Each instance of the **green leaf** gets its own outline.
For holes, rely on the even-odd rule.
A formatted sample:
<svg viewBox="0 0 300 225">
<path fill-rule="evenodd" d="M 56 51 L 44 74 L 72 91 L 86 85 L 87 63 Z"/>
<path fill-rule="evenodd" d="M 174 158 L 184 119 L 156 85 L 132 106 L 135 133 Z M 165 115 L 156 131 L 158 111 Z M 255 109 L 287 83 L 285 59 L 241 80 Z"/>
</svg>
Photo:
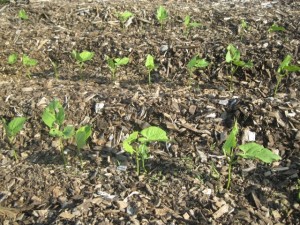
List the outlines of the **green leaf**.
<svg viewBox="0 0 300 225">
<path fill-rule="evenodd" d="M 87 125 L 82 127 L 81 127 L 76 131 L 75 138 L 76 144 L 78 149 L 80 149 L 84 146 L 86 145 L 87 138 L 88 139 L 91 135 L 92 133 L 91 126 Z"/>
<path fill-rule="evenodd" d="M 122 13 L 120 13 L 119 12 L 118 17 L 121 22 L 124 23 L 131 17 L 133 16 L 133 13 L 129 12 L 131 11 L 126 11 Z"/>
<path fill-rule="evenodd" d="M 154 69 L 155 69 L 154 59 L 152 55 L 148 54 L 146 60 L 145 65 L 148 70 L 151 71 Z"/>
<path fill-rule="evenodd" d="M 124 142 L 123 140 L 123 149 L 127 152 L 131 154 L 134 154 L 135 151 L 133 147 L 129 142 L 125 140 Z"/>
<path fill-rule="evenodd" d="M 202 26 L 202 24 L 200 23 L 195 22 L 191 22 L 188 26 L 192 28 L 196 28 Z"/>
<path fill-rule="evenodd" d="M 139 155 L 140 155 L 142 160 L 148 159 L 149 157 L 149 151 L 148 147 L 144 144 L 141 144 L 138 149 Z"/>
<path fill-rule="evenodd" d="M 231 132 L 230 133 L 222 147 L 224 154 L 224 155 L 229 156 L 230 156 L 232 152 L 232 148 L 233 149 L 236 147 L 237 143 L 238 126 L 237 121 L 236 120 L 235 122 Z"/>
<path fill-rule="evenodd" d="M 62 133 L 63 133 L 63 136 L 62 136 L 64 139 L 68 139 L 74 136 L 75 130 L 73 126 L 71 125 L 69 125 L 65 127 Z"/>
<path fill-rule="evenodd" d="M 193 70 L 196 68 L 204 68 L 208 66 L 210 64 L 204 59 L 200 59 L 199 60 L 198 55 L 197 55 L 191 59 L 187 65 L 188 70 L 192 71 Z"/>
<path fill-rule="evenodd" d="M 22 58 L 23 65 L 26 66 L 36 66 L 38 62 L 38 61 L 29 57 L 25 54 L 24 54 Z"/>
<path fill-rule="evenodd" d="M 129 61 L 129 58 L 125 57 L 121 58 L 120 60 L 120 58 L 116 58 L 115 60 L 115 64 L 116 66 L 127 65 Z"/>
<path fill-rule="evenodd" d="M 23 20 L 27 20 L 28 18 L 28 16 L 25 10 L 23 9 L 21 9 L 18 13 L 18 17 Z"/>
<path fill-rule="evenodd" d="M 278 25 L 274 23 L 268 30 L 270 32 L 284 31 L 287 29 L 283 28 L 285 27 L 279 26 Z"/>
<path fill-rule="evenodd" d="M 244 68 L 252 68 L 253 67 L 253 63 L 250 61 L 246 63 L 246 62 L 240 60 L 238 61 L 234 61 L 233 64 L 235 64 L 237 66 Z"/>
<path fill-rule="evenodd" d="M 162 6 L 160 6 L 157 11 L 157 12 L 156 16 L 158 20 L 161 24 L 166 20 L 167 20 L 168 16 L 168 14 L 164 7 Z"/>
<path fill-rule="evenodd" d="M 258 159 L 266 163 L 271 163 L 274 161 L 280 160 L 282 158 L 268 149 L 263 147 L 263 146 L 258 144 L 254 142 L 250 142 L 252 143 L 247 143 L 239 146 L 238 148 L 244 152 L 238 155 L 244 158 L 257 159 Z"/>
<path fill-rule="evenodd" d="M 81 62 L 85 62 L 91 60 L 94 56 L 94 52 L 84 51 L 80 53 L 79 56 L 79 61 Z"/>
<path fill-rule="evenodd" d="M 141 135 L 142 135 L 147 139 L 141 138 L 138 140 L 142 143 L 154 141 L 160 141 L 165 142 L 169 140 L 167 136 L 165 131 L 162 129 L 158 127 L 153 126 L 149 126 L 151 127 L 146 128 L 141 131 Z"/>
<path fill-rule="evenodd" d="M 72 50 L 71 55 L 75 60 L 80 61 L 80 59 L 79 52 L 78 54 L 76 50 Z"/>
<path fill-rule="evenodd" d="M 108 56 L 106 56 L 106 60 L 110 70 L 114 73 L 116 69 L 116 65 L 113 59 Z"/>
<path fill-rule="evenodd" d="M 289 72 L 296 72 L 300 71 L 300 67 L 295 65 L 292 65 L 284 67 L 285 70 Z"/>
<path fill-rule="evenodd" d="M 138 136 L 139 133 L 136 131 L 132 133 L 131 133 L 125 141 L 126 141 L 130 144 L 137 140 Z"/>
<path fill-rule="evenodd" d="M 50 129 L 49 134 L 50 136 L 57 137 L 63 137 L 63 132 L 58 129 L 54 128 L 51 128 L 53 129 Z"/>
<path fill-rule="evenodd" d="M 45 108 L 44 113 L 43 111 L 42 119 L 45 124 L 51 129 L 52 128 L 55 121 L 56 121 L 55 114 L 51 113 L 49 109 L 50 108 Z"/>
<path fill-rule="evenodd" d="M 239 61 L 240 59 L 240 53 L 238 49 L 234 46 L 231 44 L 229 44 L 227 48 L 226 61 L 226 62 L 230 63 L 235 61 Z"/>
<path fill-rule="evenodd" d="M 285 69 L 288 65 L 289 67 L 290 62 L 292 61 L 292 57 L 291 55 L 287 55 L 284 59 L 280 64 L 277 72 L 280 73 L 282 73 Z"/>
<path fill-rule="evenodd" d="M 241 21 L 241 26 L 243 29 L 247 29 L 248 26 L 246 21 L 243 19 Z"/>
<path fill-rule="evenodd" d="M 24 117 L 18 117 L 16 118 L 15 118 L 8 123 L 8 125 L 7 126 L 5 122 L 5 124 L 6 132 L 8 137 L 15 137 L 18 132 L 20 132 L 20 131 L 23 127 L 26 121 L 26 118 Z"/>
<path fill-rule="evenodd" d="M 184 19 L 184 24 L 187 28 L 190 23 L 190 17 L 188 14 Z"/>
<path fill-rule="evenodd" d="M 10 54 L 8 58 L 8 64 L 12 64 L 11 65 L 16 63 L 17 62 L 18 54 L 16 53 L 12 53 L 14 54 Z"/>
<path fill-rule="evenodd" d="M 56 99 L 49 103 L 49 104 L 45 109 L 43 113 L 42 118 L 43 122 L 51 129 L 53 127 L 54 123 L 56 123 L 60 126 L 63 124 L 65 117 L 64 109 L 58 100 L 57 101 Z"/>
</svg>

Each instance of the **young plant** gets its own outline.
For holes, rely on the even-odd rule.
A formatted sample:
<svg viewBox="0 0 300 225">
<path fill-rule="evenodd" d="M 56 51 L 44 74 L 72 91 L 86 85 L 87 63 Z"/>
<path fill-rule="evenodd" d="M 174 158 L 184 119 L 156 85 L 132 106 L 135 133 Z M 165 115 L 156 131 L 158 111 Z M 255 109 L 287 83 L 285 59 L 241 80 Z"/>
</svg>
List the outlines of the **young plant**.
<svg viewBox="0 0 300 225">
<path fill-rule="evenodd" d="M 249 27 L 247 23 L 244 19 L 242 19 L 239 27 L 239 32 L 242 40 L 244 34 Z"/>
<path fill-rule="evenodd" d="M 195 56 L 191 59 L 187 65 L 187 68 L 189 72 L 190 80 L 192 79 L 194 71 L 197 69 L 201 68 L 205 68 L 210 64 L 204 59 L 200 59 L 198 55 Z"/>
<path fill-rule="evenodd" d="M 114 58 L 116 59 L 111 58 L 108 56 L 106 56 L 106 60 L 109 68 L 112 73 L 112 80 L 115 80 L 116 78 L 116 76 L 117 68 L 121 66 L 126 65 L 129 63 L 129 58 L 125 57 L 121 58 Z"/>
<path fill-rule="evenodd" d="M 156 17 L 159 22 L 161 26 L 161 30 L 163 27 L 164 22 L 168 19 L 168 14 L 166 10 L 163 6 L 159 6 L 159 8 L 157 10 Z"/>
<path fill-rule="evenodd" d="M 144 171 L 146 171 L 145 166 L 145 160 L 149 158 L 149 150 L 148 145 L 149 143 L 158 141 L 161 142 L 166 142 L 169 140 L 167 136 L 165 131 L 158 127 L 152 126 L 149 127 L 144 129 L 140 132 L 134 132 L 130 134 L 128 138 L 123 141 L 123 148 L 124 150 L 132 155 L 135 155 L 136 163 L 136 171 L 139 176 L 140 172 L 140 162 Z"/>
<path fill-rule="evenodd" d="M 15 138 L 18 133 L 20 132 L 24 125 L 26 121 L 26 118 L 24 117 L 19 117 L 12 119 L 8 124 L 4 118 L 2 120 L 3 125 L 4 125 L 6 137 L 8 140 L 10 147 L 14 148 L 13 149 L 13 154 L 16 161 L 18 158 L 14 145 Z"/>
<path fill-rule="evenodd" d="M 28 16 L 25 10 L 23 9 L 21 9 L 18 13 L 18 17 L 22 20 L 28 20 L 29 17 Z"/>
<path fill-rule="evenodd" d="M 53 68 L 54 74 L 54 75 L 57 81 L 59 78 L 58 65 L 59 64 L 55 62 L 50 59 L 51 64 Z"/>
<path fill-rule="evenodd" d="M 200 23 L 195 22 L 191 22 L 190 17 L 188 14 L 184 19 L 183 25 L 184 23 L 184 28 L 185 32 L 184 32 L 187 37 L 188 35 L 189 34 L 191 29 L 194 28 L 196 28 L 202 26 Z"/>
<path fill-rule="evenodd" d="M 120 13 L 117 15 L 119 20 L 120 20 L 121 24 L 122 24 L 122 28 L 124 29 L 126 25 L 125 24 L 129 19 L 130 18 L 134 16 L 134 14 L 129 11 L 124 11 L 126 12 Z"/>
<path fill-rule="evenodd" d="M 83 164 L 80 150 L 86 145 L 87 139 L 91 136 L 92 132 L 91 126 L 87 125 L 82 127 L 81 127 L 76 131 L 75 138 L 76 143 L 77 147 L 77 154 L 79 158 L 81 167 L 83 167 Z"/>
<path fill-rule="evenodd" d="M 256 159 L 261 161 L 265 163 L 271 163 L 274 161 L 280 160 L 282 158 L 268 149 L 254 142 L 250 142 L 245 144 L 239 145 L 237 145 L 238 125 L 237 121 L 235 121 L 232 130 L 224 143 L 222 148 L 225 156 L 226 156 L 228 164 L 228 178 L 226 188 L 229 189 L 231 184 L 232 170 L 233 165 L 234 165 L 238 158 L 239 157 L 246 159 Z M 237 152 L 236 149 L 242 150 Z"/>
<path fill-rule="evenodd" d="M 31 79 L 31 75 L 30 68 L 36 66 L 38 63 L 39 62 L 35 59 L 31 58 L 25 54 L 23 54 L 22 59 L 23 66 L 26 68 L 26 76 Z"/>
<path fill-rule="evenodd" d="M 50 136 L 58 138 L 58 143 L 59 143 L 58 147 L 64 162 L 65 168 L 67 164 L 67 160 L 64 154 L 64 149 L 63 140 L 65 140 L 69 139 L 73 137 L 75 132 L 74 127 L 70 125 L 63 127 L 63 125 L 65 118 L 65 113 L 64 109 L 58 100 L 57 101 L 56 99 L 49 103 L 49 104 L 44 110 L 42 117 L 43 122 L 49 127 L 49 134 Z"/>
<path fill-rule="evenodd" d="M 234 46 L 235 45 L 229 44 L 227 48 L 226 61 L 226 62 L 230 64 L 230 91 L 234 90 L 233 89 L 233 77 L 239 67 L 242 68 L 251 68 L 253 67 L 253 63 L 251 61 L 247 62 L 240 60 L 240 54 L 239 50 Z"/>
<path fill-rule="evenodd" d="M 151 73 L 156 67 L 154 61 L 154 57 L 152 55 L 148 54 L 146 60 L 145 65 L 148 71 L 148 84 L 151 84 Z"/>
<path fill-rule="evenodd" d="M 80 71 L 80 76 L 82 80 L 82 73 L 84 65 L 86 61 L 92 60 L 92 59 L 94 56 L 94 52 L 84 51 L 80 53 L 75 50 L 73 50 L 71 54 L 74 59 L 76 60 L 79 65 Z"/>
<path fill-rule="evenodd" d="M 18 58 L 18 54 L 16 53 L 12 53 L 14 54 L 10 54 L 8 58 L 8 64 L 12 65 L 16 63 Z"/>
<path fill-rule="evenodd" d="M 278 25 L 274 23 L 272 26 L 269 26 L 271 27 L 267 30 L 270 32 L 283 32 L 287 29 L 283 28 L 285 27 L 279 26 Z"/>
<path fill-rule="evenodd" d="M 291 61 L 292 61 L 292 57 L 291 55 L 287 55 L 282 62 L 281 62 L 277 71 L 277 77 L 276 75 L 277 81 L 274 92 L 274 96 L 276 95 L 280 84 L 281 84 L 282 79 L 287 76 L 288 76 L 288 73 L 292 72 L 296 72 L 300 71 L 300 67 L 296 65 L 290 65 Z"/>
</svg>

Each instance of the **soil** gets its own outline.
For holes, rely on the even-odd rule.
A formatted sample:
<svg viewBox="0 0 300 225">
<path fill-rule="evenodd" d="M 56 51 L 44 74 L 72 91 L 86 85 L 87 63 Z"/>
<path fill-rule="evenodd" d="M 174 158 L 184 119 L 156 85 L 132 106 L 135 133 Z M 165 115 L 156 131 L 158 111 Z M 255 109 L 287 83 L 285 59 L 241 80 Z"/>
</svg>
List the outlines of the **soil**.
<svg viewBox="0 0 300 225">
<path fill-rule="evenodd" d="M 0 224 L 212 224 L 300 224 L 299 186 L 300 152 L 300 128 L 299 73 L 291 73 L 283 79 L 276 96 L 273 95 L 276 82 L 276 72 L 281 61 L 289 54 L 293 57 L 293 64 L 299 65 L 300 17 L 300 2 L 295 0 L 279 1 L 238 0 L 168 1 L 43 1 L 31 0 L 30 2 L 18 1 L 0 5 L 0 47 L 0 117 L 8 121 L 18 116 L 25 116 L 27 120 L 21 132 L 17 136 L 13 147 L 8 144 L 2 123 L 0 127 L 0 206 Z M 74 142 L 64 140 L 65 152 L 69 162 L 65 168 L 58 146 L 57 140 L 49 135 L 49 130 L 41 118 L 44 109 L 55 97 L 63 104 L 66 114 L 65 125 L 71 124 L 77 127 L 87 124 L 92 126 L 92 136 L 82 151 L 83 167 L 79 165 Z M 268 165 L 255 160 L 238 159 L 234 165 L 231 188 L 226 190 L 228 163 L 223 154 L 222 146 L 232 127 L 234 119 L 238 120 L 239 128 L 238 144 L 244 143 L 252 139 L 282 157 L 280 161 Z M 122 149 L 122 142 L 132 131 L 139 131 L 151 125 L 158 126 L 167 132 L 170 143 L 154 143 L 150 145 L 151 156 L 146 162 L 146 171 L 136 175 L 135 159 Z M 238 69 L 233 78 L 233 90 L 229 91 L 230 79 L 230 66 L 225 62 L 226 48 L 231 43 L 239 48 L 243 61 L 252 61 L 254 65 L 252 69 Z M 38 66 L 30 68 L 31 80 L 27 75 L 20 59 L 13 66 L 7 63 L 8 56 L 14 52 L 27 55 L 38 60 Z M 117 68 L 117 79 L 113 80 L 105 59 L 107 57 L 130 57 L 130 64 Z M 80 52 L 86 50 L 95 52 L 94 60 L 86 62 L 82 72 L 70 54 L 74 49 Z M 195 70 L 190 79 L 186 66 L 190 59 L 197 54 L 211 63 L 208 68 Z M 148 72 L 144 65 L 147 54 L 154 55 L 157 67 L 151 74 L 152 83 L 148 85 Z M 183 25 L 183 18 L 187 15 L 203 25 L 186 34 Z M 161 27 L 155 16 L 158 5 L 163 5 L 169 13 L 169 19 Z M 127 10 L 133 12 L 135 17 L 122 27 L 115 14 Z M 269 27 L 275 23 L 286 28 L 284 32 L 268 32 Z M 29 20 L 21 20 L 18 16 L 19 9 L 24 9 L 29 16 Z M 242 18 L 249 24 L 247 30 L 240 26 Z M 57 80 L 52 62 L 58 66 Z M 17 160 L 12 154 L 16 148 Z"/>
</svg>

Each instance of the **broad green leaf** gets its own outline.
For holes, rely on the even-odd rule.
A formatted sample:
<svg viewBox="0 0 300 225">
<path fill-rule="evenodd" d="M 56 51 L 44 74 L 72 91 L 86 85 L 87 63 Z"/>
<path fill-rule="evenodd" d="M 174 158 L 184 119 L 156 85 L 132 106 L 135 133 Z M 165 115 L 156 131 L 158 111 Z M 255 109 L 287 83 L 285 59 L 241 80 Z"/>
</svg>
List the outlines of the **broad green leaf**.
<svg viewBox="0 0 300 225">
<path fill-rule="evenodd" d="M 263 146 L 258 144 L 254 142 L 250 142 L 252 143 L 248 143 L 238 146 L 239 149 L 243 151 L 243 153 L 239 154 L 238 155 L 244 158 L 257 159 L 258 159 L 266 163 L 271 163 L 274 161 L 280 160 L 282 158 L 268 149 L 263 147 Z"/>
<path fill-rule="evenodd" d="M 55 114 L 55 121 L 58 125 L 62 125 L 64 121 L 65 117 L 65 114 L 64 109 L 61 104 L 57 99 L 56 99 L 51 102 L 50 101 L 48 108 L 49 106 L 49 112 L 53 114 L 54 116 Z"/>
<path fill-rule="evenodd" d="M 24 117 L 17 117 L 10 121 L 8 125 L 6 126 L 6 130 L 8 137 L 15 137 L 18 132 L 20 132 L 20 131 L 23 127 L 26 121 L 26 118 Z"/>
<path fill-rule="evenodd" d="M 187 15 L 184 19 L 184 24 L 187 28 L 190 23 L 190 16 Z"/>
<path fill-rule="evenodd" d="M 115 60 L 116 64 L 115 62 L 116 66 L 127 65 L 129 61 L 129 58 L 125 57 L 123 58 L 119 59 L 121 58 L 116 58 Z"/>
<path fill-rule="evenodd" d="M 286 67 L 289 66 L 290 62 L 292 61 L 292 57 L 291 55 L 287 55 L 284 59 L 280 64 L 278 69 L 278 73 L 284 72 L 282 71 L 285 70 Z"/>
<path fill-rule="evenodd" d="M 126 141 L 130 144 L 137 140 L 138 136 L 139 133 L 136 131 L 132 133 L 131 133 L 126 140 L 123 141 Z"/>
<path fill-rule="evenodd" d="M 79 56 L 79 61 L 81 62 L 85 62 L 91 60 L 94 56 L 94 52 L 84 51 L 80 53 Z"/>
<path fill-rule="evenodd" d="M 22 58 L 23 65 L 28 66 L 36 66 L 38 62 L 36 59 L 33 59 L 29 57 L 28 57 L 25 53 Z"/>
<path fill-rule="evenodd" d="M 50 112 L 48 106 L 44 111 L 42 117 L 43 122 L 51 129 L 52 128 L 55 121 L 56 121 L 55 114 L 54 114 Z"/>
<path fill-rule="evenodd" d="M 132 14 L 130 11 L 126 11 L 122 13 L 119 13 L 118 16 L 119 20 L 123 23 L 127 21 L 129 18 L 133 16 L 133 12 Z"/>
<path fill-rule="evenodd" d="M 151 127 L 146 128 L 141 131 L 141 135 L 143 135 L 146 139 L 139 139 L 139 141 L 142 140 L 142 144 L 143 142 L 160 141 L 165 142 L 169 140 L 167 136 L 165 131 L 162 129 L 158 127 L 153 126 L 149 126 Z"/>
<path fill-rule="evenodd" d="M 106 56 L 106 60 L 110 70 L 113 72 L 115 72 L 116 68 L 116 65 L 113 59 L 108 56 Z"/>
<path fill-rule="evenodd" d="M 72 137 L 74 135 L 75 131 L 74 127 L 71 125 L 69 125 L 65 127 L 62 133 L 63 133 L 63 136 L 62 136 L 64 139 L 68 139 Z"/>
<path fill-rule="evenodd" d="M 202 24 L 197 22 L 191 22 L 188 26 L 192 28 L 196 28 L 202 26 Z"/>
<path fill-rule="evenodd" d="M 160 6 L 157 11 L 157 12 L 156 16 L 159 22 L 162 23 L 168 18 L 168 14 L 164 7 L 162 6 Z"/>
<path fill-rule="evenodd" d="M 16 63 L 17 62 L 18 54 L 16 53 L 12 53 L 14 54 L 10 54 L 8 58 L 8 64 L 12 64 L 11 65 Z"/>
<path fill-rule="evenodd" d="M 25 10 L 23 9 L 21 9 L 18 13 L 18 17 L 23 20 L 27 20 L 28 18 L 28 16 Z"/>
<path fill-rule="evenodd" d="M 123 147 L 125 151 L 131 154 L 133 154 L 135 151 L 133 147 L 129 142 L 125 140 L 124 142 L 123 140 Z"/>
<path fill-rule="evenodd" d="M 235 121 L 234 125 L 231 132 L 230 133 L 222 147 L 224 154 L 224 155 L 229 156 L 231 156 L 232 150 L 233 149 L 236 147 L 237 143 L 238 126 L 237 121 Z"/>
<path fill-rule="evenodd" d="M 295 65 L 292 65 L 284 67 L 285 70 L 289 72 L 296 72 L 300 71 L 300 67 Z"/>
<path fill-rule="evenodd" d="M 196 68 L 204 68 L 208 66 L 210 64 L 204 59 L 200 59 L 199 60 L 198 55 L 197 55 L 191 59 L 187 66 L 188 70 L 192 70 Z"/>
<path fill-rule="evenodd" d="M 49 134 L 50 136 L 57 137 L 63 137 L 63 132 L 58 129 L 54 128 L 51 128 L 53 129 L 50 129 Z"/>
<path fill-rule="evenodd" d="M 233 64 L 235 64 L 237 66 L 244 68 L 252 68 L 253 67 L 253 63 L 250 61 L 246 63 L 246 62 L 240 60 L 238 61 L 234 61 Z"/>
<path fill-rule="evenodd" d="M 283 27 L 281 26 L 278 26 L 278 25 L 274 23 L 268 30 L 270 32 L 283 31 L 287 30 Z"/>
<path fill-rule="evenodd" d="M 81 127 L 76 131 L 75 138 L 76 144 L 78 149 L 80 149 L 84 146 L 86 145 L 87 138 L 88 139 L 91 135 L 92 133 L 91 126 L 87 125 L 82 127 Z"/>
<path fill-rule="evenodd" d="M 226 61 L 226 62 L 230 63 L 235 61 L 239 61 L 240 59 L 240 53 L 237 48 L 236 48 L 231 44 L 229 44 L 227 48 Z"/>
<path fill-rule="evenodd" d="M 145 65 L 148 70 L 151 71 L 154 69 L 155 69 L 154 59 L 152 55 L 148 54 L 146 60 Z"/>
</svg>

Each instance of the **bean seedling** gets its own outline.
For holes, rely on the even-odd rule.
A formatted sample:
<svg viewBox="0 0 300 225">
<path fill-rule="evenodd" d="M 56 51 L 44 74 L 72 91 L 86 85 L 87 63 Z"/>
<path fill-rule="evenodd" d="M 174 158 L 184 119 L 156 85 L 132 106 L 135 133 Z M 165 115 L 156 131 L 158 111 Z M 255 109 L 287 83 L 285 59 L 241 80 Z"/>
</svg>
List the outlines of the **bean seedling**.
<svg viewBox="0 0 300 225">
<path fill-rule="evenodd" d="M 8 64 L 12 65 L 16 63 L 18 58 L 18 54 L 16 53 L 12 53 L 14 54 L 10 54 L 8 58 Z"/>
<path fill-rule="evenodd" d="M 25 10 L 23 9 L 21 9 L 18 13 L 18 17 L 22 20 L 28 20 L 29 17 L 28 16 Z"/>
<path fill-rule="evenodd" d="M 159 6 L 159 8 L 157 10 L 156 17 L 159 22 L 161 26 L 161 30 L 163 28 L 163 24 L 168 18 L 168 14 L 166 10 L 163 6 Z"/>
<path fill-rule="evenodd" d="M 25 54 L 22 57 L 22 61 L 25 68 L 27 68 L 26 70 L 26 74 L 28 78 L 31 78 L 31 73 L 30 68 L 36 66 L 38 63 L 39 62 L 35 59 L 31 58 Z"/>
<path fill-rule="evenodd" d="M 191 28 L 196 28 L 202 26 L 200 23 L 195 22 L 191 22 L 190 16 L 188 15 L 184 18 L 184 22 L 183 23 L 185 32 L 184 32 L 187 37 L 190 32 Z"/>
<path fill-rule="evenodd" d="M 77 154 L 80 160 L 81 168 L 83 165 L 80 149 L 81 150 L 86 144 L 87 140 L 91 135 L 92 133 L 91 126 L 87 125 L 85 126 L 83 126 L 78 129 L 75 134 L 75 139 L 77 147 Z"/>
<path fill-rule="evenodd" d="M 169 140 L 167 136 L 165 131 L 158 127 L 152 126 L 149 127 L 144 129 L 140 132 L 135 131 L 128 136 L 128 138 L 123 141 L 123 148 L 124 150 L 132 155 L 135 155 L 136 163 L 136 171 L 139 176 L 140 172 L 140 161 L 142 167 L 144 171 L 146 171 L 145 166 L 145 160 L 149 158 L 149 150 L 148 145 L 149 143 L 158 141 L 161 142 L 166 142 Z"/>
<path fill-rule="evenodd" d="M 146 60 L 145 65 L 148 71 L 148 84 L 151 84 L 151 73 L 156 67 L 154 61 L 154 57 L 152 55 L 148 54 Z"/>
<path fill-rule="evenodd" d="M 288 76 L 288 73 L 291 72 L 296 72 L 300 71 L 300 67 L 296 65 L 290 65 L 291 61 L 292 61 L 292 57 L 291 55 L 287 55 L 282 62 L 281 62 L 277 71 L 277 77 L 276 75 L 277 81 L 274 92 L 274 97 L 277 94 L 278 88 L 281 83 L 282 79 L 286 76 Z"/>
<path fill-rule="evenodd" d="M 238 156 L 246 159 L 257 159 L 265 163 L 271 163 L 274 161 L 280 160 L 282 158 L 268 149 L 254 142 L 251 142 L 237 146 L 238 124 L 236 120 L 232 129 L 232 130 L 226 140 L 222 147 L 225 156 L 226 156 L 228 164 L 228 178 L 226 188 L 229 189 L 231 184 L 232 170 L 233 165 L 234 165 L 237 160 Z M 237 148 L 242 151 L 236 152 Z"/>
<path fill-rule="evenodd" d="M 198 55 L 195 56 L 191 59 L 187 65 L 187 68 L 189 72 L 190 80 L 192 79 L 194 71 L 197 69 L 201 68 L 205 68 L 210 64 L 204 59 L 200 59 Z"/>
<path fill-rule="evenodd" d="M 74 59 L 76 60 L 79 65 L 80 71 L 80 76 L 82 80 L 82 73 L 84 65 L 85 62 L 91 60 L 94 56 L 94 52 L 84 51 L 80 53 L 75 50 L 73 50 L 71 54 Z"/>
<path fill-rule="evenodd" d="M 126 23 L 130 18 L 134 16 L 134 14 L 129 11 L 124 11 L 126 12 L 120 13 L 117 15 L 119 20 L 120 20 L 121 24 L 122 24 L 122 28 L 125 28 L 126 27 Z"/>
<path fill-rule="evenodd" d="M 62 127 L 65 119 L 65 113 L 64 109 L 58 100 L 57 101 L 56 99 L 49 103 L 49 104 L 44 110 L 42 117 L 43 122 L 49 127 L 49 134 L 50 136 L 58 138 L 58 147 L 64 162 L 65 168 L 67 164 L 67 160 L 65 156 L 63 141 L 64 140 L 72 138 L 74 134 L 74 127 L 71 125 L 67 125 L 69 126 Z"/>
<path fill-rule="evenodd" d="M 279 26 L 278 25 L 274 23 L 272 26 L 269 26 L 271 27 L 267 30 L 270 32 L 283 32 L 287 29 L 283 28 L 285 27 Z"/>
<path fill-rule="evenodd" d="M 233 89 L 233 77 L 239 67 L 244 68 L 251 68 L 253 67 L 253 63 L 251 61 L 247 62 L 240 60 L 240 54 L 239 50 L 234 46 L 235 45 L 229 44 L 227 48 L 226 61 L 226 62 L 230 64 L 230 91 L 234 90 Z"/>
<path fill-rule="evenodd" d="M 26 118 L 24 117 L 19 117 L 12 119 L 8 124 L 4 118 L 2 118 L 2 121 L 5 129 L 5 133 L 9 143 L 10 147 L 14 148 L 13 149 L 13 154 L 16 161 L 18 159 L 16 151 L 14 145 L 15 138 L 18 133 L 20 132 L 24 125 L 26 121 Z"/>
<path fill-rule="evenodd" d="M 108 57 L 110 56 L 106 56 L 106 60 L 109 68 L 112 74 L 112 80 L 115 80 L 116 78 L 116 76 L 117 68 L 121 66 L 126 65 L 129 63 L 129 58 L 125 57 L 121 58 L 113 58 L 115 59 Z"/>
</svg>

